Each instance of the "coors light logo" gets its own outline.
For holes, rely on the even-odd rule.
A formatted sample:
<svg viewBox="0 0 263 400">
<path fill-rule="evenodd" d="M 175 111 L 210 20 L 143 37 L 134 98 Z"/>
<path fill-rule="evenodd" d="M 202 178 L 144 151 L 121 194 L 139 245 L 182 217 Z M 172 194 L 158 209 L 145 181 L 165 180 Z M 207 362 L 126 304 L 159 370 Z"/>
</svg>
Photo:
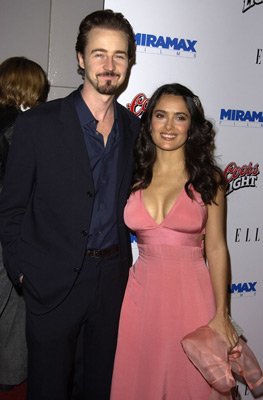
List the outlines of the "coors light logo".
<svg viewBox="0 0 263 400">
<path fill-rule="evenodd" d="M 262 4 L 263 2 L 263 0 L 243 0 L 243 7 L 242 11 L 243 13 L 249 10 L 256 5 Z"/>
<path fill-rule="evenodd" d="M 259 172 L 259 164 L 255 164 L 254 167 L 251 161 L 248 165 L 244 165 L 240 167 L 234 162 L 230 162 L 227 166 L 224 172 L 224 176 L 227 184 L 226 189 L 226 196 L 230 194 L 234 191 L 246 187 L 255 187 Z"/>
<path fill-rule="evenodd" d="M 149 100 L 144 93 L 138 93 L 134 98 L 130 104 L 129 102 L 126 106 L 128 109 L 136 115 L 140 117 L 146 110 Z"/>
</svg>

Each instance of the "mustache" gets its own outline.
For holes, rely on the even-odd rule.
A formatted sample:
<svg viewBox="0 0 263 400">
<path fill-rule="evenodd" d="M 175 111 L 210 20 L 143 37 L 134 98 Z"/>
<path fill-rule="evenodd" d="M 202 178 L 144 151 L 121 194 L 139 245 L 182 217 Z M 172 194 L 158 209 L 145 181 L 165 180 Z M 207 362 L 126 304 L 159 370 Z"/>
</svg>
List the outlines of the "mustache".
<svg viewBox="0 0 263 400">
<path fill-rule="evenodd" d="M 115 77 L 119 77 L 120 75 L 115 73 L 111 71 L 107 71 L 105 72 L 97 75 L 100 76 L 106 76 Z"/>
</svg>

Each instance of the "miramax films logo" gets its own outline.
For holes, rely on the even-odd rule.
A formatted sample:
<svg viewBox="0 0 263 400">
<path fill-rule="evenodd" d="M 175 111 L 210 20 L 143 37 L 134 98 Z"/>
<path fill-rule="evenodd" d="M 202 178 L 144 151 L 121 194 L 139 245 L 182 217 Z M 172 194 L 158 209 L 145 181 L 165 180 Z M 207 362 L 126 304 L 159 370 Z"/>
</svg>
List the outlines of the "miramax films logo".
<svg viewBox="0 0 263 400">
<path fill-rule="evenodd" d="M 251 162 L 247 165 L 238 166 L 235 162 L 230 162 L 227 166 L 224 171 L 224 175 L 226 183 L 226 196 L 239 189 L 247 187 L 256 187 L 256 183 L 258 178 L 259 173 L 259 165 L 258 163 L 254 165 Z"/>
<path fill-rule="evenodd" d="M 169 56 L 182 56 L 188 58 L 196 58 L 197 53 L 196 48 L 197 40 L 188 39 L 165 36 L 161 35 L 157 36 L 157 35 L 151 33 L 147 33 L 139 32 L 135 36 L 137 47 L 137 51 L 139 52 Z"/>
<path fill-rule="evenodd" d="M 253 282 L 252 281 L 250 282 L 244 282 L 232 283 L 232 286 L 228 285 L 228 293 L 232 294 L 231 295 L 231 297 L 241 297 L 246 296 L 244 297 L 252 296 L 256 296 L 257 291 L 256 290 L 257 281 Z"/>
<path fill-rule="evenodd" d="M 219 124 L 221 125 L 233 127 L 242 127 L 249 128 L 247 127 L 259 128 L 263 128 L 263 113 L 262 111 L 234 109 L 221 109 L 220 113 L 220 117 Z"/>
</svg>

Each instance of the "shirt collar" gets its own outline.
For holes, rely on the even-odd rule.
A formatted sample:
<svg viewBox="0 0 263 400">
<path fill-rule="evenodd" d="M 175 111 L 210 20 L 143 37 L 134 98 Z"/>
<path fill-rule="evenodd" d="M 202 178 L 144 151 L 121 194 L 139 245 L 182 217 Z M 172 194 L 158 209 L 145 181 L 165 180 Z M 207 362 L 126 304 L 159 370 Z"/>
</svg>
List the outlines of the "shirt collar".
<svg viewBox="0 0 263 400">
<path fill-rule="evenodd" d="M 97 121 L 86 104 L 82 96 L 81 91 L 83 87 L 83 85 L 81 85 L 75 93 L 74 100 L 75 106 L 79 117 L 80 123 L 82 127 L 90 123 L 94 123 L 94 121 L 98 122 Z M 114 112 L 114 122 L 118 121 L 117 103 L 115 99 L 113 100 Z"/>
</svg>

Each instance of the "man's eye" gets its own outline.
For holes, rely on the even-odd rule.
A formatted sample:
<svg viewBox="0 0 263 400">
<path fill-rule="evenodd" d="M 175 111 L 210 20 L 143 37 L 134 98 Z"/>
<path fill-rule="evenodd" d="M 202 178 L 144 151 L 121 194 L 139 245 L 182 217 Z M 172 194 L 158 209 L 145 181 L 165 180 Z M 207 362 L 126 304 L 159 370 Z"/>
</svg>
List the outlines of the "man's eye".
<svg viewBox="0 0 263 400">
<path fill-rule="evenodd" d="M 125 56 L 121 54 L 117 54 L 116 56 L 115 54 L 115 59 L 118 60 L 125 60 Z"/>
</svg>

